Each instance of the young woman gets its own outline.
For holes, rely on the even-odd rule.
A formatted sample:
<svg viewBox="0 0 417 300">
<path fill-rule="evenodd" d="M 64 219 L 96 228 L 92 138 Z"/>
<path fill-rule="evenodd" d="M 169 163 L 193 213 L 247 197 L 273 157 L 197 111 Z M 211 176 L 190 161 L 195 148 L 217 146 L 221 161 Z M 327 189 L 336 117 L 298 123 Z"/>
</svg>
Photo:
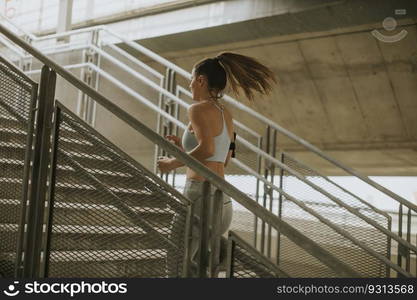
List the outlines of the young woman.
<svg viewBox="0 0 417 300">
<path fill-rule="evenodd" d="M 254 91 L 263 94 L 268 94 L 272 88 L 272 82 L 276 82 L 272 71 L 253 58 L 235 53 L 224 52 L 215 57 L 203 59 L 193 67 L 190 87 L 194 103 L 187 109 L 190 122 L 181 139 L 172 135 L 165 137 L 195 158 L 202 162 L 205 166 L 220 176 L 224 178 L 224 170 L 234 150 L 233 134 L 234 130 L 232 114 L 219 101 L 228 82 L 234 94 L 239 95 L 239 89 L 243 89 L 245 96 L 252 102 L 254 98 Z M 184 195 L 195 203 L 195 212 L 198 212 L 201 206 L 203 177 L 191 169 L 187 167 Z M 226 232 L 231 222 L 233 209 L 231 200 L 227 195 L 223 195 L 223 203 L 222 234 Z M 175 158 L 160 157 L 156 164 L 163 174 L 184 165 Z M 193 241 L 191 257 L 194 258 L 197 253 L 198 229 L 193 227 Z M 214 194 L 213 186 L 210 194 Z"/>
</svg>

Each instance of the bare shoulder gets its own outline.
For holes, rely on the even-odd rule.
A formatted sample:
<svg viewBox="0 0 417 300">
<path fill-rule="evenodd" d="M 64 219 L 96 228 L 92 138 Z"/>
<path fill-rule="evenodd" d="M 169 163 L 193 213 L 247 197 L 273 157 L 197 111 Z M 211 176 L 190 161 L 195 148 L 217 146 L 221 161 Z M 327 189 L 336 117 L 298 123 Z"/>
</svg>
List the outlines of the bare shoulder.
<svg viewBox="0 0 417 300">
<path fill-rule="evenodd" d="M 206 104 L 202 103 L 193 103 L 188 109 L 188 114 L 189 118 L 194 120 L 198 119 L 203 120 L 207 114 L 207 111 Z"/>
<path fill-rule="evenodd" d="M 204 110 L 207 105 L 206 103 L 198 102 L 196 103 L 194 103 L 189 106 L 188 111 L 191 112 L 198 112 L 202 110 Z"/>
</svg>

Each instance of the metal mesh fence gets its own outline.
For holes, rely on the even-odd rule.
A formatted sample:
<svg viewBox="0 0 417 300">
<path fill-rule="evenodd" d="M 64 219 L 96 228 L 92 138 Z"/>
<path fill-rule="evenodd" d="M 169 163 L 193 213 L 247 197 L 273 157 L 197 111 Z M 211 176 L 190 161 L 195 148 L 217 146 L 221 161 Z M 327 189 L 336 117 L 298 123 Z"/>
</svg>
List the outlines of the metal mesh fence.
<svg viewBox="0 0 417 300">
<path fill-rule="evenodd" d="M 255 249 L 262 255 L 270 260 L 290 277 L 338 277 L 338 275 L 304 249 L 298 246 L 279 232 L 268 222 L 262 221 L 258 218 L 257 227 L 255 231 L 254 222 L 255 216 L 252 212 L 241 206 L 234 205 L 233 219 L 231 229 L 243 242 Z M 315 241 L 314 237 L 310 236 L 307 232 L 302 232 L 308 237 Z M 321 245 L 327 250 L 326 245 Z M 295 227 L 294 223 L 289 224 Z M 288 221 L 286 218 L 284 221 Z"/>
<path fill-rule="evenodd" d="M 25 176 L 28 167 L 29 151 L 30 147 L 27 147 L 27 143 L 31 143 L 31 136 L 33 133 L 33 126 L 30 121 L 36 97 L 37 85 L 33 82 L 24 76 L 0 56 L 0 80 L 1 84 L 0 93 L 0 207 L 0 272 L 2 276 L 11 277 L 15 277 L 15 265 L 18 258 L 18 246 L 20 238 L 20 231 L 24 222 L 25 206 L 24 202 L 26 181 Z"/>
<path fill-rule="evenodd" d="M 386 276 L 386 269 L 385 264 L 369 254 L 363 249 L 355 245 L 336 231 L 289 200 L 283 198 L 281 205 L 281 214 L 283 219 L 327 249 L 341 260 L 348 264 L 365 276 L 374 277 Z M 340 228 L 344 229 L 352 236 L 377 252 L 389 258 L 388 240 L 386 235 L 357 216 L 337 204 L 328 197 L 309 186 L 285 171 L 283 175 L 283 190 L 301 201 L 305 205 Z M 349 206 L 387 228 L 388 224 L 387 217 L 375 211 L 349 194 L 319 175 L 309 168 L 285 155 L 284 163 L 294 170 L 332 195 L 337 197 Z M 285 239 L 282 239 L 279 254 L 282 261 L 291 260 L 295 252 Z M 308 258 L 297 256 L 300 263 L 309 265 Z"/>
<path fill-rule="evenodd" d="M 112 144 L 64 108 L 60 120 L 60 129 L 57 141 L 57 166 L 52 215 L 52 228 L 48 277 L 181 277 L 184 259 L 186 227 L 189 207 L 182 198 L 155 176 L 122 153 Z"/>
<path fill-rule="evenodd" d="M 260 254 L 257 250 L 249 245 L 249 244 L 238 238 L 236 234 L 232 233 L 229 236 L 229 243 L 232 243 L 231 257 L 228 259 L 233 259 L 233 261 L 229 261 L 232 265 L 230 277 L 237 278 L 266 278 L 289 277 L 287 276 L 282 276 L 287 274 L 285 274 L 270 262 L 266 261 L 267 259 Z"/>
</svg>

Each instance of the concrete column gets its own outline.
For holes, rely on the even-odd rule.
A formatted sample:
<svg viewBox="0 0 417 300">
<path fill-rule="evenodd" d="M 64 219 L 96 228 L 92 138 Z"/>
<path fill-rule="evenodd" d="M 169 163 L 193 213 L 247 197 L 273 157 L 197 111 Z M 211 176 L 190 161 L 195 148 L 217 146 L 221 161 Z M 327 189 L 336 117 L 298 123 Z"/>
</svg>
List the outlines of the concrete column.
<svg viewBox="0 0 417 300">
<path fill-rule="evenodd" d="M 72 18 L 73 0 L 60 0 L 59 3 L 58 21 L 57 24 L 57 33 L 60 33 L 65 32 L 71 30 Z M 62 37 L 64 38 L 59 38 L 58 41 L 66 43 L 69 42 L 69 37 Z"/>
</svg>

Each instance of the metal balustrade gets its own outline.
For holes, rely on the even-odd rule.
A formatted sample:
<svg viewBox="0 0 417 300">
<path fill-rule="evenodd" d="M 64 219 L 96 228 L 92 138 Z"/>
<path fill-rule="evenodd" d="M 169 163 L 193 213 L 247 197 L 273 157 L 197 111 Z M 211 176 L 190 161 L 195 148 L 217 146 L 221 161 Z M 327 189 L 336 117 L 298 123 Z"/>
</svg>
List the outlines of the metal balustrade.
<svg viewBox="0 0 417 300">
<path fill-rule="evenodd" d="M 1 229 L 0 272 L 3 277 L 16 277 L 20 272 L 21 253 L 24 241 L 24 226 L 26 217 L 29 182 L 29 166 L 32 161 L 32 146 L 35 123 L 34 122 L 38 85 L 10 63 L 0 56 L 0 80 L 1 84 L 0 93 L 0 182 Z M 19 123 L 18 118 L 25 120 L 25 123 Z"/>
<path fill-rule="evenodd" d="M 303 162 L 297 161 L 290 164 L 288 160 L 275 159 L 277 145 L 270 136 L 279 133 L 306 147 L 311 151 L 327 161 L 388 195 L 408 209 L 410 213 L 416 211 L 412 204 L 376 184 L 330 158 L 313 146 L 293 135 L 271 121 L 250 110 L 226 95 L 224 99 L 229 103 L 253 116 L 268 126 L 268 132 L 266 138 L 241 123 L 235 121 L 238 137 L 239 156 L 231 161 L 239 170 L 251 175 L 257 180 L 257 189 L 254 199 L 273 213 L 296 223 L 299 220 L 313 218 L 318 227 L 324 226 L 337 237 L 341 244 L 352 243 L 363 252 L 362 261 L 373 261 L 368 270 L 360 269 L 369 276 L 387 276 L 390 269 L 403 274 L 400 260 L 395 267 L 390 260 L 391 243 L 398 245 L 401 255 L 405 260 L 406 273 L 410 272 L 410 256 L 417 251 L 407 232 L 405 238 L 392 231 L 390 217 L 360 198 L 351 191 L 347 191 Z M 112 44 L 116 41 L 123 42 L 130 47 L 144 54 L 171 70 L 171 78 L 178 74 L 188 79 L 190 74 L 136 43 L 126 40 L 104 27 L 90 28 L 90 32 L 97 31 L 112 37 L 111 41 L 102 36 L 103 43 L 116 52 L 160 78 L 161 82 L 164 77 L 124 50 Z M 89 45 L 89 49 L 107 59 L 140 81 L 144 82 L 160 94 L 166 100 L 172 101 L 185 110 L 190 104 L 181 99 L 180 95 L 190 96 L 190 93 L 179 85 L 167 84 L 172 87 L 155 84 L 112 55 L 94 45 Z M 171 130 L 178 132 L 186 126 L 177 117 L 161 109 L 165 102 L 161 100 L 157 105 L 131 89 L 122 82 L 96 65 L 89 63 L 84 64 L 128 93 L 161 115 L 161 123 L 167 119 L 173 126 Z M 253 244 L 267 256 L 271 256 L 272 229 L 255 218 L 254 224 Z M 300 181 L 309 192 L 311 201 L 319 203 L 310 205 L 307 201 L 295 201 L 291 200 L 300 197 L 293 189 L 277 185 L 286 178 L 292 178 Z M 51 40 L 59 36 L 83 34 L 89 31 L 84 29 L 71 32 L 39 38 L 31 36 L 32 40 L 44 41 Z M 339 222 L 339 218 L 345 218 L 363 229 L 352 226 L 346 230 L 338 230 L 345 225 Z M 333 244 L 335 253 L 347 252 L 346 256 L 355 259 L 350 250 Z M 282 205 L 281 189 L 291 197 L 284 198 L 292 208 L 274 208 Z M 319 205 L 323 201 L 329 206 L 338 211 L 338 215 L 330 214 Z M 279 174 L 279 181 L 273 179 L 275 170 Z M 369 243 L 368 236 L 372 236 L 377 243 Z M 158 125 L 158 132 L 166 134 L 170 132 L 162 132 L 163 128 Z M 59 51 L 69 51 L 69 49 L 59 49 Z M 298 228 L 302 230 L 302 221 Z M 262 183 L 265 187 L 262 194 Z M 309 170 L 304 173 L 299 170 Z M 276 260 L 280 259 L 277 254 Z"/>
<path fill-rule="evenodd" d="M 50 245 L 47 258 L 49 265 L 47 276 L 54 277 L 183 277 L 186 269 L 186 236 L 189 231 L 190 205 L 180 194 L 175 194 L 142 166 L 126 157 L 110 142 L 57 102 L 56 125 L 54 155 L 56 156 L 53 171 L 54 193 L 50 195 L 51 217 L 50 224 L 51 228 Z M 57 229 L 64 227 L 76 227 L 80 230 L 66 232 L 67 238 L 63 238 Z M 179 233 L 174 233 L 172 229 L 173 219 L 183 230 Z M 79 141 L 76 145 L 68 141 Z"/>
<path fill-rule="evenodd" d="M 290 277 L 289 274 L 284 271 L 278 266 L 274 264 L 254 248 L 237 234 L 230 230 L 228 239 L 227 258 L 227 271 L 226 278 L 278 278 L 282 277 L 286 278 Z M 295 270 L 294 265 L 290 269 Z M 317 272 L 313 275 L 317 276 Z"/>
<path fill-rule="evenodd" d="M 33 227 L 33 238 L 25 249 L 24 274 L 29 277 L 44 276 L 57 270 L 53 263 L 60 264 L 70 260 L 91 264 L 93 270 L 105 273 L 107 277 L 118 273 L 106 272 L 91 261 L 91 253 L 78 249 L 62 251 L 63 247 L 72 246 L 58 241 L 60 232 L 73 233 L 85 229 L 85 225 L 108 230 L 109 224 L 101 222 L 114 212 L 127 218 L 121 222 L 132 222 L 132 224 L 154 233 L 156 237 L 157 224 L 149 224 L 138 217 L 138 212 L 117 193 L 133 192 L 125 186 L 119 189 L 117 182 L 113 187 L 106 182 L 101 173 L 91 169 L 87 162 L 91 156 L 106 160 L 111 152 L 100 154 L 84 152 L 89 143 L 105 140 L 97 134 L 93 137 L 90 133 L 95 131 L 58 103 L 54 103 L 55 71 L 70 84 L 86 93 L 91 98 L 145 137 L 198 172 L 224 193 L 233 198 L 255 216 L 270 224 L 275 229 L 316 258 L 319 263 L 328 268 L 337 276 L 357 277 L 361 275 L 310 239 L 249 198 L 235 187 L 226 182 L 195 159 L 182 151 L 126 112 L 102 95 L 51 60 L 1 26 L 0 31 L 9 39 L 36 57 L 45 64 L 42 70 L 39 98 L 42 105 L 38 108 L 40 112 L 36 121 L 40 126 L 37 131 L 41 134 L 34 146 L 41 146 L 41 151 L 35 158 L 34 165 L 38 164 L 39 170 L 32 171 L 41 175 L 37 181 L 38 185 L 31 193 L 30 203 L 35 202 L 30 212 L 28 228 Z M 81 200 L 73 195 L 66 197 L 64 191 L 81 189 L 89 191 L 101 191 L 98 196 L 116 209 L 95 203 L 93 210 L 91 204 L 76 202 Z M 199 224 L 209 224 L 204 231 L 213 234 L 205 234 L 202 240 L 202 244 L 212 244 L 211 253 L 215 253 L 216 229 L 210 224 L 212 217 L 201 217 Z M 66 275 L 73 276 L 77 273 L 76 268 L 82 268 L 81 264 L 75 262 L 73 265 L 65 264 L 68 268 Z M 107 250 L 102 249 L 99 258 L 105 261 L 109 259 Z M 155 252 L 143 251 L 128 253 L 139 259 L 140 254 Z M 124 264 L 118 261 L 109 264 L 109 268 L 113 269 Z M 52 118 L 55 125 L 60 124 L 64 126 L 52 131 Z M 41 229 L 46 219 L 47 235 Z M 201 255 L 200 268 L 206 259 L 205 255 Z M 115 173 L 118 177 L 127 172 L 122 170 Z M 79 125 L 74 128 L 83 128 L 80 133 L 73 129 L 76 123 Z M 169 187 L 158 178 L 158 185 Z M 199 269 L 199 274 L 204 277 L 205 269 Z M 166 191 L 175 195 L 176 191 L 171 188 Z M 67 137 L 72 134 L 82 134 L 75 138 Z M 64 118 L 60 120 L 60 110 L 64 112 Z M 148 171 L 149 176 L 157 180 L 155 175 Z M 158 243 L 159 247 L 167 249 L 166 245 Z M 79 155 L 70 156 L 74 149 Z M 70 225 L 66 232 L 62 225 Z M 118 257 L 120 252 L 109 252 Z M 150 218 L 156 223 L 162 220 Z M 68 224 L 70 219 L 77 224 Z M 72 214 L 73 218 L 68 218 L 66 214 Z M 135 171 L 129 168 L 127 174 Z M 206 247 L 202 247 L 200 251 L 205 251 Z M 80 244 L 81 249 L 87 244 Z M 48 259 L 41 261 L 41 256 Z M 103 248 L 108 247 L 104 241 Z M 66 201 L 71 198 L 76 201 Z M 65 176 L 58 175 L 66 172 Z M 210 243 L 207 238 L 213 239 Z M 94 146 L 94 150 L 100 149 Z M 48 165 L 52 166 L 48 171 Z M 82 179 L 82 185 L 78 178 Z"/>
</svg>

